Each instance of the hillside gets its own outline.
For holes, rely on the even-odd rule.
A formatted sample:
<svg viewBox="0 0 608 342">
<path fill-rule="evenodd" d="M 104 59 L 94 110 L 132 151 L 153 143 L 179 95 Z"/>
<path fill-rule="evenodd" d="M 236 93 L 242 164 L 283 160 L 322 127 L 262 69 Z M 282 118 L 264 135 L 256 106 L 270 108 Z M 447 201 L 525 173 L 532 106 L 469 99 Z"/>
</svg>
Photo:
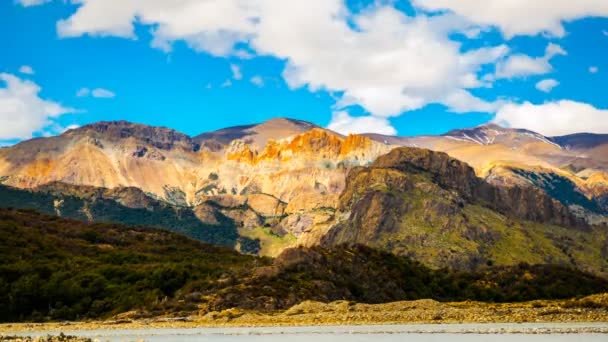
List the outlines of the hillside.
<svg viewBox="0 0 608 342">
<path fill-rule="evenodd" d="M 173 301 L 163 301 L 163 297 L 174 298 L 178 291 L 188 284 L 192 287 L 187 292 L 194 292 L 192 286 L 210 291 L 216 287 L 219 279 L 238 277 L 256 265 L 262 265 L 270 261 L 241 255 L 231 250 L 203 244 L 180 235 L 159 230 L 113 224 L 92 224 L 38 214 L 31 211 L 17 211 L 0 209 L 0 257 L 3 261 L 0 267 L 0 319 L 4 321 L 55 319 L 82 319 L 86 317 L 102 317 L 144 306 L 153 312 L 162 312 L 166 310 L 188 310 L 188 305 L 179 306 Z"/>
<path fill-rule="evenodd" d="M 346 188 L 340 197 L 336 223 L 322 238 L 322 245 L 362 244 L 397 254 L 411 257 L 433 267 L 447 267 L 459 269 L 473 269 L 485 265 L 512 265 L 520 262 L 561 264 L 604 274 L 608 271 L 608 243 L 605 226 L 590 226 L 578 218 L 560 203 L 536 188 L 528 186 L 499 186 L 490 184 L 477 177 L 471 167 L 443 153 L 413 148 L 399 148 L 379 158 L 367 168 L 356 168 L 348 175 Z"/>
<path fill-rule="evenodd" d="M 595 134 L 578 134 L 561 137 L 547 137 L 528 130 L 504 128 L 494 124 L 488 124 L 473 128 L 456 130 L 437 136 L 423 136 L 407 138 L 367 135 L 376 141 L 388 143 L 394 146 L 403 146 L 424 148 L 447 153 L 452 157 L 465 162 L 473 167 L 477 175 L 494 184 L 501 185 L 520 185 L 524 184 L 539 187 L 567 206 L 575 206 L 574 210 L 582 216 L 596 221 L 598 215 L 608 215 L 608 209 L 605 205 L 605 197 L 608 192 L 608 140 L 605 135 Z"/>
<path fill-rule="evenodd" d="M 24 211 L 0 209 L 0 299 L 0 321 L 51 320 L 101 318 L 137 309 L 137 316 L 146 317 L 167 314 L 177 315 L 204 314 L 233 307 L 269 312 L 286 309 L 305 300 L 335 301 L 345 299 L 368 303 L 380 303 L 397 300 L 428 298 L 447 300 L 519 301 L 544 298 L 566 298 L 608 291 L 608 281 L 586 273 L 558 266 L 547 265 L 488 268 L 475 273 L 451 272 L 447 270 L 433 271 L 410 259 L 362 247 L 326 249 L 290 249 L 274 260 L 243 255 L 227 249 L 209 246 L 174 233 L 154 229 L 113 224 L 92 224 Z"/>
<path fill-rule="evenodd" d="M 65 218 L 95 222 L 111 222 L 132 225 L 144 225 L 155 227 L 182 234 L 191 238 L 212 244 L 234 248 L 239 243 L 252 244 L 247 238 L 239 236 L 235 223 L 229 218 L 216 211 L 209 213 L 214 221 L 210 223 L 205 222 L 198 218 L 196 210 L 192 208 L 174 206 L 163 201 L 159 201 L 149 197 L 136 188 L 117 188 L 112 190 L 100 188 L 76 186 L 59 183 L 55 183 L 39 187 L 32 191 L 18 189 L 0 185 L 0 208 L 32 209 L 42 213 L 55 215 Z M 213 221 L 210 218 L 204 221 Z"/>
</svg>

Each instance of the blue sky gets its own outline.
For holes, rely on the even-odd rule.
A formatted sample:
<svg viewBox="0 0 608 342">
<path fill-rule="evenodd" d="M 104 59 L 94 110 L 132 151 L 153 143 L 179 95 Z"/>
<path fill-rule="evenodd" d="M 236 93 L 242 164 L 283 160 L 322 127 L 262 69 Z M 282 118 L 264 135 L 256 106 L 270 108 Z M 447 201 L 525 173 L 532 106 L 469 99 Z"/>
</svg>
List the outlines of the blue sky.
<svg viewBox="0 0 608 342">
<path fill-rule="evenodd" d="M 187 0 L 178 5 L 171 1 L 103 0 L 59 1 L 47 0 L 0 1 L 0 142 L 8 144 L 33 136 L 57 134 L 66 128 L 102 120 L 126 120 L 170 127 L 191 135 L 228 126 L 259 122 L 279 116 L 303 119 L 344 133 L 369 131 L 403 135 L 438 134 L 456 128 L 475 126 L 493 120 L 508 126 L 530 128 L 550 136 L 585 131 L 608 134 L 608 2 L 601 0 L 583 0 L 577 5 L 565 0 L 540 0 L 534 9 L 506 0 L 494 0 L 498 12 L 480 16 L 473 0 L 359 1 L 319 0 L 281 2 L 269 0 Z M 522 18 L 521 13 L 529 13 L 533 19 Z"/>
</svg>

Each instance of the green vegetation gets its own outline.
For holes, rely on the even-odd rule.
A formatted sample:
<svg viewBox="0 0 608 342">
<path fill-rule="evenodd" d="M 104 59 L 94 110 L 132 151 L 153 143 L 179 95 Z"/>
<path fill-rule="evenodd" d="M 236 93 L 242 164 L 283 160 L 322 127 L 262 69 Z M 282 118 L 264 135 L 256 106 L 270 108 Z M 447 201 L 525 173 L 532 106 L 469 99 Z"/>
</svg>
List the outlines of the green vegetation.
<svg viewBox="0 0 608 342">
<path fill-rule="evenodd" d="M 324 245 L 360 244 L 415 259 L 430 267 L 466 270 L 475 270 L 486 265 L 505 266 L 526 262 L 532 264 L 552 264 L 563 265 L 608 276 L 608 238 L 605 227 L 598 226 L 584 227 L 565 227 L 545 223 L 528 221 L 518 218 L 513 214 L 502 214 L 486 203 L 468 200 L 458 193 L 439 186 L 437 180 L 422 171 L 397 174 L 395 170 L 381 169 L 374 173 L 363 173 L 361 177 L 353 179 L 343 198 L 351 200 L 345 206 L 351 210 L 350 218 L 338 223 L 323 239 Z M 516 202 L 514 206 L 535 206 L 539 204 L 528 202 Z"/>
<path fill-rule="evenodd" d="M 394 301 L 424 299 L 429 298 L 442 301 L 460 301 L 471 300 L 491 302 L 514 302 L 538 299 L 551 299 L 568 298 L 608 291 L 608 281 L 590 274 L 555 265 L 533 265 L 523 264 L 507 267 L 487 267 L 475 272 L 456 272 L 446 269 L 432 270 L 411 259 L 361 246 L 348 247 L 341 246 L 330 249 L 316 248 L 308 249 L 300 248 L 288 250 L 277 259 L 273 268 L 265 268 L 258 270 L 260 276 L 249 279 L 242 284 L 221 290 L 208 304 L 210 309 L 218 310 L 234 307 L 247 309 L 268 310 L 286 309 L 305 300 L 328 302 L 339 300 L 347 300 L 366 303 L 384 303 Z"/>
<path fill-rule="evenodd" d="M 80 220 L 88 220 L 87 213 L 96 222 L 113 222 L 131 225 L 138 225 L 156 227 L 179 233 L 198 240 L 212 244 L 217 245 L 234 247 L 239 236 L 235 225 L 233 221 L 221 214 L 216 214 L 217 225 L 205 224 L 197 218 L 191 208 L 171 206 L 161 202 L 157 202 L 153 210 L 126 207 L 112 200 L 101 199 L 89 200 L 71 196 L 58 196 L 42 192 L 33 192 L 4 186 L 0 186 L 0 208 L 33 209 L 46 214 L 57 214 L 54 204 L 55 200 L 62 200 L 63 203 L 59 209 L 62 217 Z"/>
<path fill-rule="evenodd" d="M 257 254 L 276 257 L 286 248 L 294 246 L 297 240 L 297 238 L 291 234 L 287 234 L 283 236 L 278 235 L 273 232 L 271 228 L 267 227 L 259 227 L 255 228 L 240 228 L 238 231 L 241 236 L 254 240 L 258 242 L 258 247 Z"/>
<path fill-rule="evenodd" d="M 0 302 L 0 321 L 33 321 L 98 318 L 133 310 L 144 316 L 167 314 L 182 315 L 234 307 L 264 311 L 285 309 L 305 300 L 332 301 L 344 299 L 368 303 L 427 298 L 449 301 L 466 299 L 502 302 L 538 299 L 567 298 L 608 291 L 608 281 L 590 274 L 559 266 L 523 264 L 511 267 L 489 267 L 473 273 L 465 273 L 446 270 L 432 270 L 410 259 L 364 247 L 337 247 L 329 250 L 320 248 L 287 250 L 275 260 L 239 254 L 231 250 L 207 245 L 167 231 L 114 224 L 88 223 L 25 211 L 0 209 Z"/>
<path fill-rule="evenodd" d="M 602 213 L 602 209 L 598 203 L 593 200 L 589 199 L 579 191 L 575 183 L 564 177 L 550 173 L 537 173 L 520 169 L 513 169 L 514 173 L 528 180 L 538 187 L 544 190 L 548 194 L 559 201 L 566 206 L 573 205 L 578 205 L 593 212 Z"/>
<path fill-rule="evenodd" d="M 16 211 L 0 209 L 0 306 L 0 321 L 79 319 L 105 316 L 134 309 L 144 309 L 151 314 L 159 314 L 169 311 L 188 311 L 196 309 L 196 302 L 201 294 L 212 293 L 216 290 L 221 279 L 239 279 L 255 265 L 269 264 L 269 259 L 244 256 L 225 248 L 209 246 L 182 236 L 161 230 L 102 223 L 92 224 L 43 215 L 30 211 Z"/>
</svg>

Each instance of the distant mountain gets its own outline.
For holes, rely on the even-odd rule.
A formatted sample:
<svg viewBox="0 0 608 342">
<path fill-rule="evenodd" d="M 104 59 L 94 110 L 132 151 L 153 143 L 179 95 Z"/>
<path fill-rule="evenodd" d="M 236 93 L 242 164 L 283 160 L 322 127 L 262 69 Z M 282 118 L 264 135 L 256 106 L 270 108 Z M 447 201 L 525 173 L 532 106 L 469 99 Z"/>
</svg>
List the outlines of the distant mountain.
<svg viewBox="0 0 608 342">
<path fill-rule="evenodd" d="M 304 121 L 278 118 L 260 124 L 232 127 L 191 137 L 168 128 L 154 127 L 122 121 L 97 123 L 70 130 L 59 136 L 29 140 L 0 150 L 0 184 L 37 193 L 52 193 L 49 199 L 67 194 L 84 200 L 69 216 L 96 221 L 107 220 L 136 224 L 132 210 L 147 216 L 140 221 L 170 229 L 184 226 L 184 233 L 203 241 L 228 245 L 242 251 L 276 256 L 285 248 L 298 245 L 314 246 L 340 218 L 338 197 L 347 189 L 347 175 L 355 168 L 372 164 L 377 158 L 400 146 L 408 146 L 446 152 L 450 156 L 471 165 L 475 174 L 491 184 L 506 188 L 537 188 L 559 201 L 567 210 L 559 216 L 574 214 L 592 224 L 608 223 L 608 162 L 601 137 L 561 137 L 548 138 L 534 132 L 491 125 L 452 131 L 440 136 L 391 137 L 374 134 L 345 136 Z M 108 215 L 104 209 L 87 216 L 84 203 L 120 206 L 119 214 Z M 162 221 L 158 216 L 159 207 L 168 213 L 169 221 Z M 546 222 L 556 223 L 550 215 L 540 214 Z M 208 236 L 219 224 L 225 229 Z M 41 204 L 49 212 L 56 211 L 47 204 Z M 179 217 L 192 218 L 187 225 Z"/>
<path fill-rule="evenodd" d="M 588 149 L 608 145 L 608 134 L 600 134 L 582 133 L 578 133 L 580 134 L 575 134 L 558 137 L 551 138 L 554 142 L 567 149 L 580 150 Z"/>
<path fill-rule="evenodd" d="M 246 125 L 226 128 L 211 132 L 201 134 L 193 139 L 202 144 L 214 141 L 223 145 L 228 145 L 233 141 L 238 139 L 259 149 L 263 149 L 270 140 L 280 140 L 304 133 L 314 128 L 321 128 L 309 122 L 286 118 L 275 118 L 259 124 Z"/>
<path fill-rule="evenodd" d="M 464 161 L 473 166 L 478 176 L 498 185 L 526 185 L 538 187 L 546 191 L 567 206 L 575 206 L 574 210 L 594 221 L 598 220 L 595 214 L 608 215 L 608 208 L 605 204 L 608 193 L 608 142 L 607 135 L 581 134 L 562 137 L 546 137 L 530 130 L 504 128 L 494 124 L 487 124 L 473 128 L 454 130 L 439 136 L 423 136 L 406 138 L 396 137 L 386 137 L 379 135 L 366 135 L 376 141 L 393 145 L 426 148 L 447 153 L 452 157 Z"/>
<path fill-rule="evenodd" d="M 608 171 L 608 157 L 594 155 L 585 155 L 581 153 L 605 145 L 607 140 L 605 135 L 584 134 L 561 137 L 546 137 L 538 133 L 522 129 L 503 128 L 495 124 L 487 124 L 472 128 L 453 130 L 442 135 L 434 136 L 400 137 L 391 137 L 374 134 L 366 135 L 376 141 L 393 145 L 426 148 L 447 153 L 453 157 L 467 162 L 480 171 L 486 170 L 493 163 L 500 161 L 525 164 L 531 166 L 539 166 L 559 169 L 571 163 L 577 163 L 580 167 Z"/>
<path fill-rule="evenodd" d="M 194 139 L 170 129 L 140 125 L 122 121 L 97 123 L 73 130 L 56 137 L 34 139 L 0 150 L 0 175 L 4 184 L 28 189 L 54 181 L 72 184 L 111 188 L 118 187 L 136 187 L 145 192 L 179 205 L 195 205 L 205 200 L 200 196 L 224 194 L 243 195 L 254 192 L 270 194 L 286 202 L 303 191 L 309 193 L 339 193 L 343 187 L 343 171 L 335 169 L 338 164 L 349 166 L 367 163 L 391 149 L 366 138 L 348 138 L 305 122 L 287 119 L 275 119 L 259 125 L 231 128 L 201 135 Z M 304 174 L 315 174 L 315 178 L 304 178 Z"/>
</svg>

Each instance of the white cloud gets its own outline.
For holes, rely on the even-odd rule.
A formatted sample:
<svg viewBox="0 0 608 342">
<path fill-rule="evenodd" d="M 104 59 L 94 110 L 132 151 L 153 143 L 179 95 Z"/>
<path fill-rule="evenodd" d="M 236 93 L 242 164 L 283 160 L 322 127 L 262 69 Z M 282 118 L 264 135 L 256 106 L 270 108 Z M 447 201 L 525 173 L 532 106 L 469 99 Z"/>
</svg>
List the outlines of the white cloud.
<svg viewBox="0 0 608 342">
<path fill-rule="evenodd" d="M 553 70 L 550 60 L 557 55 L 567 55 L 566 51 L 561 46 L 551 43 L 548 45 L 544 56 L 536 58 L 521 54 L 512 55 L 496 64 L 496 78 L 512 78 L 525 77 L 535 75 L 541 75 L 549 73 Z"/>
<path fill-rule="evenodd" d="M 448 93 L 443 100 L 443 102 L 451 111 L 456 113 L 477 112 L 493 112 L 497 109 L 500 104 L 499 101 L 490 103 L 473 96 L 468 91 L 458 90 Z"/>
<path fill-rule="evenodd" d="M 40 98 L 39 93 L 41 89 L 38 85 L 30 81 L 21 79 L 14 75 L 5 73 L 0 73 L 0 81 L 4 82 L 4 87 L 0 87 L 0 140 L 21 139 L 31 138 L 33 133 L 40 133 L 48 127 L 54 125 L 53 120 L 64 114 L 76 111 L 65 107 L 60 104 L 52 101 Z"/>
<path fill-rule="evenodd" d="M 231 64 L 230 67 L 233 79 L 236 80 L 241 80 L 243 76 L 241 70 L 239 66 L 234 64 Z"/>
<path fill-rule="evenodd" d="M 547 136 L 557 136 L 583 132 L 594 133 L 608 133 L 608 110 L 604 110 L 598 109 L 588 104 L 565 100 L 553 102 L 537 105 L 527 102 L 520 104 L 508 104 L 502 107 L 497 113 L 494 122 L 508 127 L 523 128 L 538 132 Z"/>
<path fill-rule="evenodd" d="M 263 87 L 264 85 L 264 81 L 262 77 L 258 75 L 254 76 L 250 79 L 250 82 L 258 87 Z"/>
<path fill-rule="evenodd" d="M 64 128 L 63 129 L 61 133 L 63 133 L 70 130 L 78 129 L 81 126 L 76 124 L 71 124 Z"/>
<path fill-rule="evenodd" d="M 244 50 L 236 48 L 237 43 L 247 43 L 256 54 L 273 56 L 288 62 L 283 75 L 290 87 L 308 87 L 312 90 L 324 89 L 345 94 L 339 104 L 359 104 L 376 116 L 391 116 L 422 107 L 430 103 L 443 103 L 449 106 L 455 93 L 473 97 L 467 89 L 487 85 L 476 78 L 481 65 L 493 63 L 509 50 L 504 46 L 483 49 L 462 53 L 460 43 L 449 39 L 449 34 L 456 31 L 472 34 L 471 25 L 453 15 L 409 17 L 390 6 L 374 5 L 355 15 L 350 13 L 342 0 L 279 1 L 273 0 L 184 0 L 171 2 L 162 0 L 78 0 L 79 7 L 74 15 L 58 23 L 58 32 L 62 37 L 85 35 L 108 35 L 135 38 L 133 24 L 137 22 L 154 26 L 154 46 L 170 51 L 172 42 L 182 40 L 195 50 L 222 56 L 238 56 Z M 467 102 L 478 106 L 482 99 Z M 452 108 L 461 111 L 467 108 Z"/>
<path fill-rule="evenodd" d="M 115 93 L 109 90 L 102 88 L 96 88 L 92 90 L 88 88 L 84 87 L 84 88 L 79 89 L 76 94 L 77 97 L 86 97 L 91 96 L 95 98 L 113 98 L 116 96 Z"/>
<path fill-rule="evenodd" d="M 24 65 L 19 68 L 19 72 L 23 74 L 30 75 L 34 75 L 35 73 L 32 67 L 28 65 Z"/>
<path fill-rule="evenodd" d="M 96 88 L 91 91 L 91 95 L 96 98 L 113 98 L 116 96 L 115 93 L 109 90 L 101 88 Z"/>
<path fill-rule="evenodd" d="M 44 4 L 49 2 L 52 0 L 17 0 L 18 3 L 25 7 L 36 6 Z"/>
<path fill-rule="evenodd" d="M 229 79 L 225 80 L 220 86 L 220 87 L 224 88 L 232 86 L 232 81 Z"/>
<path fill-rule="evenodd" d="M 595 74 L 599 72 L 599 68 L 596 66 L 593 66 L 589 67 L 589 72 L 593 74 Z"/>
<path fill-rule="evenodd" d="M 90 89 L 85 87 L 78 90 L 76 94 L 77 97 L 86 97 L 90 95 Z"/>
<path fill-rule="evenodd" d="M 553 79 L 545 79 L 536 83 L 536 88 L 540 91 L 547 93 L 551 92 L 554 88 L 560 84 L 557 80 Z"/>
<path fill-rule="evenodd" d="M 414 0 L 413 2 L 420 8 L 434 11 L 443 10 L 449 10 L 463 17 L 472 22 L 482 26 L 496 26 L 509 38 L 516 35 L 535 35 L 541 33 L 546 33 L 560 38 L 566 34 L 562 23 L 586 17 L 608 17 L 608 1 L 602 0 L 488 0 L 481 1 L 476 0 Z"/>
<path fill-rule="evenodd" d="M 494 112 L 503 105 L 500 101 L 492 102 L 476 97 L 470 90 L 490 86 L 498 78 L 512 78 L 546 74 L 552 71 L 551 58 L 565 53 L 559 45 L 549 44 L 543 57 L 532 57 L 521 54 L 511 55 L 506 44 L 465 51 L 460 43 L 449 38 L 453 32 L 475 37 L 492 26 L 500 27 L 505 36 L 532 35 L 545 32 L 557 36 L 564 36 L 563 22 L 589 16 L 608 16 L 608 0 L 555 1 L 551 0 L 488 0 L 482 4 L 477 0 L 415 0 L 416 5 L 432 10 L 448 9 L 453 12 L 429 15 L 420 12 L 414 17 L 407 16 L 390 5 L 394 1 L 376 1 L 356 14 L 349 11 L 343 0 L 177 0 L 71 0 L 79 6 L 73 15 L 58 23 L 58 34 L 63 37 L 87 35 L 135 38 L 134 23 L 153 26 L 153 46 L 170 52 L 173 42 L 183 41 L 194 50 L 227 57 L 271 56 L 286 62 L 283 77 L 291 88 L 306 87 L 312 91 L 327 90 L 337 98 L 332 126 L 346 130 L 368 123 L 378 130 L 394 132 L 386 118 L 439 102 L 455 112 L 481 111 Z M 360 105 L 373 116 L 353 117 L 344 112 L 350 105 Z M 479 72 L 495 65 L 497 73 L 479 78 Z M 238 74 L 232 70 L 234 79 L 243 77 L 238 68 Z M 221 87 L 231 86 L 232 81 L 228 78 Z"/>
<path fill-rule="evenodd" d="M 392 127 L 388 119 L 371 116 L 354 117 L 345 112 L 337 112 L 333 114 L 332 119 L 327 128 L 334 131 L 345 135 L 350 134 L 375 133 L 387 135 L 396 135 L 397 133 L 396 129 Z"/>
</svg>

